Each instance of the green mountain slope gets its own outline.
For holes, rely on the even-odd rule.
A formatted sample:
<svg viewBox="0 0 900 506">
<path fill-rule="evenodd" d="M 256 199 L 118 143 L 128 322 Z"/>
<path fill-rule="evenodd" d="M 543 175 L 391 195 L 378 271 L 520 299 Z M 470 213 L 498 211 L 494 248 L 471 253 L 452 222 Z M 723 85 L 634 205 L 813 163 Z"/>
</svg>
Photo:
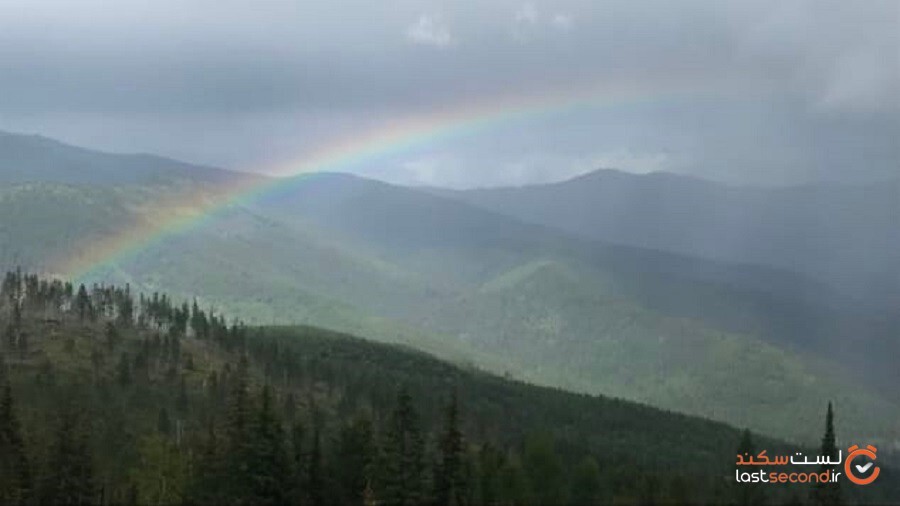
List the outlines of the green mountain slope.
<svg viewBox="0 0 900 506">
<path fill-rule="evenodd" d="M 558 263 L 544 261 L 523 265 L 486 283 L 479 294 L 460 306 L 458 316 L 466 315 L 465 339 L 481 349 L 506 349 L 509 358 L 522 364 L 523 376 L 531 380 L 547 382 L 577 391 L 593 391 L 594 385 L 603 385 L 603 393 L 736 423 L 748 422 L 766 432 L 801 439 L 808 437 L 808 426 L 818 418 L 819 406 L 834 398 L 845 406 L 853 406 L 851 426 L 870 427 L 868 437 L 897 434 L 896 417 L 900 413 L 895 405 L 870 390 L 846 370 L 748 336 L 720 331 L 694 320 L 664 316 L 597 291 L 604 281 L 587 277 L 588 269 L 574 269 Z M 870 409 L 883 414 L 874 418 Z"/>
<path fill-rule="evenodd" d="M 897 396 L 886 387 L 898 372 L 889 362 L 900 346 L 887 325 L 877 334 L 836 306 L 824 287 L 787 272 L 717 263 L 659 252 L 590 242 L 423 192 L 344 175 L 322 174 L 300 179 L 251 204 L 226 207 L 196 227 L 130 249 L 155 231 L 145 225 L 164 222 L 179 205 L 189 207 L 209 192 L 209 183 L 176 176 L 155 184 L 95 186 L 30 183 L 0 187 L 0 258 L 4 263 L 62 275 L 89 265 L 85 280 L 124 283 L 146 292 L 165 291 L 258 324 L 315 324 L 384 341 L 409 344 L 448 359 L 548 385 L 621 396 L 812 442 L 818 436 L 806 427 L 827 397 L 853 406 L 854 435 L 877 442 L 898 440 Z M 55 175 L 36 172 L 31 177 L 52 180 Z"/>
<path fill-rule="evenodd" d="M 91 243 L 112 235 L 128 227 L 135 217 L 123 199 L 121 190 L 105 190 L 48 183 L 26 183 L 0 187 L 0 207 L 2 211 L 0 223 L 0 257 L 6 265 L 20 265 L 25 268 L 38 267 L 44 268 L 63 263 Z"/>
<path fill-rule="evenodd" d="M 0 388 L 11 386 L 0 423 L 5 425 L 8 405 L 18 423 L 27 472 L 25 495 L 44 503 L 70 496 L 86 501 L 217 504 L 224 500 L 361 504 L 365 499 L 389 501 L 399 493 L 416 493 L 421 500 L 439 499 L 448 450 L 459 460 L 460 488 L 469 503 L 509 502 L 543 504 L 579 503 L 586 486 L 577 471 L 586 460 L 594 461 L 589 500 L 599 502 L 728 502 L 741 491 L 729 481 L 740 433 L 726 425 L 623 401 L 532 386 L 449 364 L 407 348 L 381 345 L 312 327 L 245 328 L 199 310 L 182 310 L 169 297 L 134 297 L 124 290 L 108 287 L 77 294 L 77 288 L 6 276 L 0 301 L 0 318 L 4 332 Z M 878 484 L 844 491 L 848 499 L 878 502 L 898 496 L 893 469 L 885 464 Z M 462 438 L 453 451 L 446 448 L 448 398 L 455 395 L 459 404 L 454 429 Z M 782 442 L 757 437 L 757 444 L 776 453 L 794 449 Z M 773 487 L 765 492 L 776 502 L 805 490 Z M 414 443 L 404 451 L 394 434 L 401 429 Z M 409 473 L 397 484 L 396 470 Z M 0 492 L 6 493 L 9 481 L 1 482 Z"/>
<path fill-rule="evenodd" d="M 640 306 L 622 286 L 628 271 L 610 271 L 587 256 L 570 254 L 545 237 L 518 235 L 498 239 L 487 227 L 480 243 L 459 243 L 449 225 L 427 247 L 409 247 L 416 234 L 409 234 L 404 245 L 390 248 L 348 236 L 337 227 L 326 228 L 306 214 L 301 219 L 285 220 L 237 207 L 228 209 L 203 227 L 173 237 L 91 273 L 92 279 L 127 283 L 142 291 L 167 291 L 181 298 L 200 297 L 200 304 L 259 323 L 313 323 L 386 341 L 409 344 L 461 363 L 473 363 L 487 369 L 544 384 L 638 400 L 681 411 L 703 415 L 795 439 L 813 440 L 808 428 L 826 399 L 838 399 L 850 406 L 857 434 L 879 442 L 896 437 L 897 406 L 854 381 L 842 379 L 851 375 L 826 362 L 751 337 L 718 330 L 697 319 L 672 316 Z M 55 251 L 52 234 L 69 229 L 95 242 L 136 220 L 149 209 L 145 204 L 173 190 L 166 186 L 99 192 L 68 187 L 26 185 L 6 189 L 0 210 L 26 206 L 21 225 L 8 244 L 44 254 Z M 26 219 L 39 211 L 28 206 L 54 210 L 45 219 L 58 227 L 37 227 Z M 54 195 L 52 207 L 34 194 Z"/>
</svg>

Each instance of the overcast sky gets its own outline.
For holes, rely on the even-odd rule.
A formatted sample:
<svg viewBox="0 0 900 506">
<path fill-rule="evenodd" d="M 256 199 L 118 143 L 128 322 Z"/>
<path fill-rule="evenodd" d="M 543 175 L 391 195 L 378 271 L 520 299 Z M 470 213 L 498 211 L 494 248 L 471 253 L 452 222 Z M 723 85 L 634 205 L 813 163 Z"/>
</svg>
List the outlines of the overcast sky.
<svg viewBox="0 0 900 506">
<path fill-rule="evenodd" d="M 565 90 L 631 86 L 642 91 L 628 100 L 612 100 L 530 116 L 465 135 L 422 144 L 392 157 L 351 167 L 355 172 L 396 182 L 464 187 L 559 180 L 602 166 L 638 172 L 669 170 L 730 182 L 779 184 L 818 180 L 870 180 L 898 176 L 900 163 L 900 1 L 635 1 L 405 0 L 401 1 L 173 0 L 13 0 L 0 9 L 0 129 L 46 135 L 81 145 L 115 151 L 141 151 L 244 170 L 269 171 L 329 143 L 403 120 L 478 103 L 535 95 L 565 96 Z"/>
</svg>

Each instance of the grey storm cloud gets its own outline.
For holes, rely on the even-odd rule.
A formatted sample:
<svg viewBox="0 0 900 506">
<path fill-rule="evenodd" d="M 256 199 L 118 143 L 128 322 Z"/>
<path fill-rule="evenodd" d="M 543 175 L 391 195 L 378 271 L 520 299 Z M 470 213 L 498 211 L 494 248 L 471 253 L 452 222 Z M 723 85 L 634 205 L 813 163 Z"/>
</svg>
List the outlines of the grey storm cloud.
<svg viewBox="0 0 900 506">
<path fill-rule="evenodd" d="M 466 0 L 462 1 L 356 1 L 216 0 L 98 1 L 36 0 L 0 10 L 0 129 L 41 133 L 76 143 L 117 151 L 147 151 L 254 171 L 301 156 L 318 145 L 405 118 L 499 97 L 547 93 L 597 83 L 627 83 L 664 92 L 668 82 L 692 84 L 678 96 L 542 116 L 467 137 L 438 141 L 357 171 L 400 182 L 470 186 L 560 179 L 601 166 L 619 165 L 624 171 L 673 170 L 727 181 L 777 183 L 824 179 L 873 179 L 896 176 L 900 158 L 900 8 L 896 2 L 782 1 L 725 2 L 712 0 L 679 2 Z"/>
</svg>

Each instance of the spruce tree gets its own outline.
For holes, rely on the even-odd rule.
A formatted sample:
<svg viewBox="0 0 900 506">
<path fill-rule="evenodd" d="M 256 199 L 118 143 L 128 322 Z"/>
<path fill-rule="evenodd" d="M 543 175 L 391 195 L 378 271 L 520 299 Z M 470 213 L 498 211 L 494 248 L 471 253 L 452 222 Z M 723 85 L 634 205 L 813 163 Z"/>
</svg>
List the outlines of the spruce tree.
<svg viewBox="0 0 900 506">
<path fill-rule="evenodd" d="M 307 462 L 305 458 L 305 447 L 304 443 L 305 431 L 304 426 L 298 422 L 292 425 L 290 429 L 290 452 L 289 459 L 293 475 L 291 482 L 290 498 L 293 503 L 297 503 L 305 501 L 306 494 Z"/>
<path fill-rule="evenodd" d="M 424 445 L 418 424 L 418 417 L 412 405 L 412 398 L 404 388 L 398 396 L 396 408 L 392 414 L 385 449 L 385 459 L 382 496 L 385 504 L 403 506 L 421 504 L 424 500 Z"/>
<path fill-rule="evenodd" d="M 86 317 L 90 317 L 92 312 L 91 303 L 85 287 L 82 283 L 78 290 L 75 301 L 76 310 L 80 320 L 84 320 Z"/>
<path fill-rule="evenodd" d="M 547 504 L 564 502 L 563 497 L 563 488 L 564 470 L 555 449 L 552 433 L 547 432 L 533 433 L 526 437 L 523 460 L 525 471 L 533 488 L 532 492 L 536 500 L 543 504 Z"/>
<path fill-rule="evenodd" d="M 253 504 L 281 504 L 286 501 L 288 490 L 288 461 L 285 449 L 283 430 L 280 421 L 276 415 L 270 387 L 266 385 L 263 389 L 259 412 L 253 428 L 252 454 L 253 460 L 251 470 L 253 474 Z"/>
<path fill-rule="evenodd" d="M 480 504 L 494 504 L 500 502 L 500 473 L 503 462 L 503 453 L 489 442 L 483 443 L 479 452 L 478 459 L 480 473 L 479 482 L 479 488 L 480 494 L 476 502 Z"/>
<path fill-rule="evenodd" d="M 246 357 L 242 357 L 234 378 L 229 398 L 228 411 L 225 425 L 227 482 L 226 486 L 234 500 L 239 503 L 247 502 L 248 495 L 253 486 L 251 475 L 252 448 L 251 443 L 251 402 L 249 398 Z"/>
<path fill-rule="evenodd" d="M 16 300 L 11 301 L 11 316 L 5 331 L 5 340 L 7 345 L 7 349 L 11 352 L 19 349 L 19 337 L 22 332 L 20 303 Z"/>
<path fill-rule="evenodd" d="M 187 391 L 186 383 L 184 375 L 181 375 L 179 382 L 179 386 L 178 395 L 176 399 L 175 406 L 179 419 L 184 420 L 188 414 L 189 402 Z"/>
<path fill-rule="evenodd" d="M 175 445 L 165 437 L 160 435 L 142 436 L 138 441 L 137 447 L 140 465 L 129 472 L 130 482 L 136 485 L 139 501 L 144 504 L 181 504 L 186 497 L 187 463 L 185 457 Z"/>
<path fill-rule="evenodd" d="M 832 483 L 817 483 L 811 492 L 811 497 L 813 504 L 821 506 L 837 506 L 842 504 L 842 496 L 840 486 L 840 481 Z M 825 430 L 821 444 L 820 455 L 827 458 L 832 461 L 837 461 L 838 453 L 834 428 L 834 417 L 832 404 L 830 401 L 827 408 Z M 840 470 L 839 466 L 824 464 L 819 467 L 818 473 L 826 472 L 830 470 L 831 474 Z"/>
<path fill-rule="evenodd" d="M 117 381 L 122 386 L 130 385 L 132 381 L 132 370 L 129 356 L 125 351 L 120 355 L 120 359 L 117 368 Z"/>
<path fill-rule="evenodd" d="M 89 504 L 95 500 L 92 461 L 92 456 L 85 438 L 78 434 L 74 415 L 70 408 L 63 411 L 51 450 L 48 465 L 42 481 L 40 500 L 41 504 L 65 504 L 76 505 Z"/>
<path fill-rule="evenodd" d="M 514 454 L 510 454 L 505 459 L 499 473 L 498 482 L 499 485 L 498 490 L 499 502 L 503 504 L 529 504 L 534 502 L 530 484 L 528 477 L 520 462 L 518 456 Z"/>
<path fill-rule="evenodd" d="M 29 348 L 28 333 L 23 331 L 19 331 L 18 338 L 17 349 L 22 359 L 27 358 Z"/>
<path fill-rule="evenodd" d="M 223 503 L 224 498 L 221 484 L 224 474 L 224 464 L 222 453 L 213 422 L 211 420 L 207 422 L 206 435 L 201 444 L 195 463 L 189 490 L 190 503 L 215 505 Z"/>
<path fill-rule="evenodd" d="M 117 321 L 124 326 L 131 326 L 133 322 L 134 303 L 130 293 L 130 286 L 126 285 L 125 292 L 121 295 L 119 304 Z"/>
<path fill-rule="evenodd" d="M 373 442 L 373 432 L 371 420 L 365 416 L 357 416 L 354 420 L 343 426 L 339 436 L 334 466 L 339 487 L 342 493 L 342 504 L 362 506 L 365 499 L 365 491 L 370 482 L 371 467 L 374 455 Z"/>
<path fill-rule="evenodd" d="M 171 436 L 172 432 L 172 423 L 168 411 L 165 407 L 161 407 L 159 411 L 157 419 L 157 429 L 160 434 L 165 437 Z"/>
<path fill-rule="evenodd" d="M 585 505 L 600 504 L 601 480 L 600 469 L 595 459 L 586 455 L 575 470 L 571 490 L 571 499 L 574 504 Z"/>
<path fill-rule="evenodd" d="M 120 340 L 119 334 L 117 329 L 115 325 L 111 322 L 107 322 L 105 329 L 105 336 L 106 346 L 108 351 L 113 351 L 118 344 Z"/>
<path fill-rule="evenodd" d="M 440 447 L 441 457 L 435 478 L 435 498 L 438 505 L 453 505 L 460 506 L 466 503 L 467 497 L 464 475 L 464 447 L 463 436 L 459 426 L 459 411 L 457 395 L 454 391 L 447 408 L 445 430 L 440 441 Z"/>
<path fill-rule="evenodd" d="M 765 503 L 765 493 L 763 484 L 753 483 L 736 483 L 732 483 L 733 493 L 733 501 L 736 505 L 747 506 L 761 505 Z M 756 452 L 751 433 L 749 429 L 745 429 L 742 433 L 740 441 L 737 448 L 737 455 L 746 455 L 755 456 Z"/>
<path fill-rule="evenodd" d="M 17 416 L 14 411 L 12 395 L 10 386 L 7 384 L 3 386 L 2 398 L 0 398 L 0 504 L 8 504 L 12 505 L 25 504 L 30 496 L 32 488 L 30 467 Z"/>
<path fill-rule="evenodd" d="M 313 429 L 312 446 L 309 456 L 309 461 L 307 467 L 307 489 L 310 506 L 323 506 L 326 504 L 325 497 L 325 488 L 323 472 L 323 458 L 321 446 L 321 437 L 320 430 L 316 424 Z"/>
</svg>

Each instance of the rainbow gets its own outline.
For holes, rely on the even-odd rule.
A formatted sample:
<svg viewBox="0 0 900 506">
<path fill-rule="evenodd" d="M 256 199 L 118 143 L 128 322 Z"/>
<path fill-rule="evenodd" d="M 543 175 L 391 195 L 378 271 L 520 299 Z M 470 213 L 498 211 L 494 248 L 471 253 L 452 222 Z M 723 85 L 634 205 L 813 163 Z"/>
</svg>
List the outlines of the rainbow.
<svg viewBox="0 0 900 506">
<path fill-rule="evenodd" d="M 644 102 L 653 102 L 699 91 L 695 82 L 679 85 L 668 81 L 666 91 L 631 83 L 606 84 L 575 90 L 569 89 L 543 94 L 496 98 L 395 121 L 363 133 L 340 139 L 266 172 L 273 177 L 249 177 L 218 187 L 199 190 L 188 196 L 180 195 L 167 202 L 157 202 L 152 208 L 136 214 L 143 217 L 126 229 L 83 245 L 68 254 L 66 261 L 53 270 L 65 278 L 83 281 L 95 277 L 101 271 L 116 270 L 123 261 L 159 243 L 209 222 L 225 209 L 253 202 L 276 190 L 288 190 L 294 185 L 301 184 L 309 175 L 324 172 L 340 172 L 451 139 L 476 135 L 482 132 L 534 119 L 601 107 L 614 107 Z"/>
</svg>

